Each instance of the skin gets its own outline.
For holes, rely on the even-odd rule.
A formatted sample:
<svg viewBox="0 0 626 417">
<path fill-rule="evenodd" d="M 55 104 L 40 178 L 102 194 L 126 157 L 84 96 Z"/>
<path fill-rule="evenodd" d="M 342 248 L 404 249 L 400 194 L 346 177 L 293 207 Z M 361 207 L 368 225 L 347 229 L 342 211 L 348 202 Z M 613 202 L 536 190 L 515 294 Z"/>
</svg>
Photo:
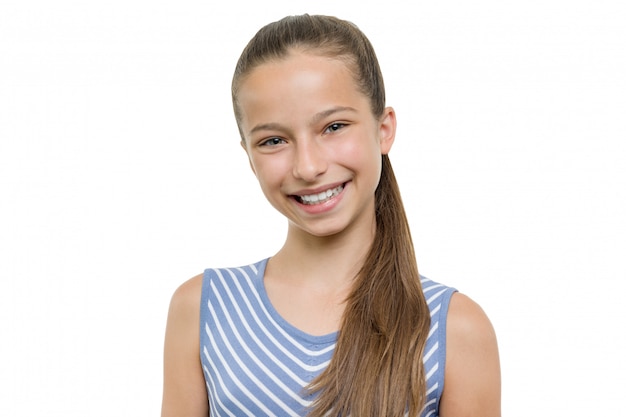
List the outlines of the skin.
<svg viewBox="0 0 626 417">
<path fill-rule="evenodd" d="M 287 237 L 282 249 L 269 260 L 264 278 L 267 292 L 274 307 L 289 323 L 310 334 L 323 335 L 338 330 L 350 284 L 370 246 L 375 232 L 374 195 L 381 169 L 380 156 L 389 152 L 395 139 L 396 117 L 393 108 L 386 108 L 379 118 L 372 114 L 369 100 L 358 89 L 349 70 L 342 61 L 293 50 L 287 58 L 266 63 L 254 69 L 242 83 L 238 99 L 242 114 L 243 147 L 249 159 L 251 167 L 267 199 L 289 222 Z M 441 417 L 500 416 L 500 373 L 495 333 L 486 315 L 478 305 L 463 294 L 455 294 L 450 303 L 447 328 L 447 355 L 444 390 L 440 406 Z M 199 303 L 202 279 L 200 274 L 185 283 L 173 294 L 168 318 L 165 343 L 162 417 L 208 415 L 207 393 L 200 362 L 199 341 Z M 329 188 L 340 191 L 327 202 L 313 206 L 302 203 L 300 195 L 317 194 Z"/>
<path fill-rule="evenodd" d="M 200 362 L 199 339 L 200 322 L 199 322 L 202 276 L 198 275 L 180 286 L 173 295 L 170 304 L 167 322 L 164 349 L 164 378 L 161 417 L 168 417 L 184 416 L 189 417 L 209 416 L 209 405 L 207 399 L 207 391 Z"/>
<path fill-rule="evenodd" d="M 395 137 L 395 112 L 388 107 L 379 119 L 372 116 L 369 99 L 359 92 L 351 74 L 342 61 L 294 52 L 290 58 L 265 64 L 254 70 L 244 81 L 238 100 L 243 111 L 240 123 L 245 136 L 242 143 L 261 188 L 269 202 L 289 220 L 288 234 L 284 246 L 269 262 L 266 270 L 265 283 L 270 299 L 279 313 L 294 325 L 312 334 L 325 334 L 337 330 L 349 286 L 372 242 L 375 230 L 374 195 L 381 172 L 381 154 L 388 154 Z M 326 203 L 316 206 L 300 204 L 296 195 L 312 194 L 344 184 L 343 191 Z M 328 274 L 328 265 L 332 265 L 332 274 Z"/>
<path fill-rule="evenodd" d="M 465 295 L 457 293 L 451 299 L 448 313 L 446 335 L 447 339 L 444 389 L 440 403 L 440 417 L 469 417 L 488 416 L 497 417 L 501 416 L 501 385 L 499 356 L 495 332 L 487 316 L 479 305 Z"/>
</svg>

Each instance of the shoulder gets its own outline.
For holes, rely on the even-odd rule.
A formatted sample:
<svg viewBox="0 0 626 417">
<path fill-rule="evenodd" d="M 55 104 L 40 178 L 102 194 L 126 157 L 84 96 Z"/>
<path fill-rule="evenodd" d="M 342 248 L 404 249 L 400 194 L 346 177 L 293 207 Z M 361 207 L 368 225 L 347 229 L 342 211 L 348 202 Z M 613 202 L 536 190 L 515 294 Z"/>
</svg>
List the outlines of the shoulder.
<svg viewBox="0 0 626 417">
<path fill-rule="evenodd" d="M 173 314 L 177 316 L 181 315 L 185 316 L 199 310 L 199 304 L 202 288 L 203 274 L 199 274 L 181 284 L 174 292 L 170 301 L 170 315 Z"/>
<path fill-rule="evenodd" d="M 190 278 L 177 288 L 171 298 L 166 328 L 164 351 L 164 373 L 162 407 L 161 417 L 166 417 L 182 415 L 191 416 L 206 416 L 208 412 L 207 394 L 204 383 L 204 377 L 200 363 L 199 340 L 199 323 L 200 297 L 202 288 L 203 274 Z"/>
<path fill-rule="evenodd" d="M 500 416 L 500 370 L 499 357 L 495 331 L 488 317 L 481 307 L 466 295 L 456 292 L 451 298 L 447 317 L 446 336 L 446 353 L 445 382 L 440 407 L 440 416 L 489 416 L 496 417 Z"/>
<path fill-rule="evenodd" d="M 488 317 L 482 308 L 478 304 L 465 294 L 455 292 L 451 299 L 447 318 L 448 324 L 448 335 L 469 343 L 486 343 L 492 340 L 495 342 L 495 332 Z"/>
<path fill-rule="evenodd" d="M 422 290 L 431 311 L 437 309 L 438 304 L 440 309 L 442 308 L 441 303 L 444 303 L 443 308 L 444 312 L 447 311 L 447 308 L 451 295 L 456 292 L 455 288 L 447 286 L 441 283 L 432 280 L 426 277 L 420 275 L 420 278 Z"/>
<path fill-rule="evenodd" d="M 202 288 L 203 275 L 199 274 L 180 285 L 174 292 L 170 300 L 166 331 L 166 341 L 179 348 L 180 344 L 198 339 L 199 325 L 200 300 Z M 193 346 L 191 343 L 186 346 Z"/>
<path fill-rule="evenodd" d="M 177 288 L 171 297 L 168 314 L 166 328 L 166 337 L 165 342 L 166 356 L 169 354 L 175 357 L 179 355 L 191 357 L 195 356 L 197 348 L 197 342 L 199 339 L 199 324 L 200 300 L 203 275 L 201 274 L 186 281 Z"/>
</svg>

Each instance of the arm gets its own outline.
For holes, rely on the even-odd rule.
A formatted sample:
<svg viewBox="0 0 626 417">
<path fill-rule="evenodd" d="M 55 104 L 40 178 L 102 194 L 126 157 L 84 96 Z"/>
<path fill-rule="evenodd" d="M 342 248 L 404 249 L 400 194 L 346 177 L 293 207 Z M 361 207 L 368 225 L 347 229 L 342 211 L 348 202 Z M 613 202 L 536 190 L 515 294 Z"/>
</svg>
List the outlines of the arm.
<svg viewBox="0 0 626 417">
<path fill-rule="evenodd" d="M 202 276 L 199 275 L 181 285 L 172 296 L 167 321 L 164 350 L 164 378 L 161 417 L 207 417 L 209 413 L 207 394 L 205 382 L 200 360 L 199 344 L 200 322 L 199 316 Z"/>
<path fill-rule="evenodd" d="M 447 339 L 444 389 L 440 404 L 440 417 L 501 417 L 501 386 L 499 356 L 495 333 L 490 321 L 480 306 L 465 295 L 456 293 L 451 300 L 448 314 L 446 335 Z"/>
</svg>

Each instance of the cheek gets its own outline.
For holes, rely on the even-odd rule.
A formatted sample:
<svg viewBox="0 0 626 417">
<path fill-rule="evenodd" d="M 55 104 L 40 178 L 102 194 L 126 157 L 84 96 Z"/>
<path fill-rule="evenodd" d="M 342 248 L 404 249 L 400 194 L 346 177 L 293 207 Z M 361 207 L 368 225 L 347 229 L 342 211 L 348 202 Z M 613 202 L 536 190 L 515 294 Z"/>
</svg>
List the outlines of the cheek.
<svg viewBox="0 0 626 417">
<path fill-rule="evenodd" d="M 251 161 L 258 181 L 264 191 L 269 191 L 270 188 L 280 185 L 288 169 L 288 166 L 284 158 L 271 157 L 273 158 L 256 158 Z"/>
<path fill-rule="evenodd" d="M 372 137 L 367 139 L 357 140 L 343 141 L 339 147 L 334 150 L 335 155 L 339 155 L 343 159 L 345 163 L 355 166 L 355 168 L 358 166 L 368 168 L 375 172 L 375 166 L 381 165 L 381 153 L 380 148 Z"/>
</svg>

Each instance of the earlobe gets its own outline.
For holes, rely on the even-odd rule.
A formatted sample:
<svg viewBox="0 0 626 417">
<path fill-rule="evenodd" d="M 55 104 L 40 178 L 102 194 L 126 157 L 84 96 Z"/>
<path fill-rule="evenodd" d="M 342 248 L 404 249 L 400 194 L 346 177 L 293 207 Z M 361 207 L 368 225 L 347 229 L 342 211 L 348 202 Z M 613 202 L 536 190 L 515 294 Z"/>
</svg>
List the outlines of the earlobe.
<svg viewBox="0 0 626 417">
<path fill-rule="evenodd" d="M 394 109 L 390 107 L 385 108 L 379 124 L 380 140 L 381 154 L 385 155 L 389 153 L 395 139 L 396 127 L 396 115 Z"/>
</svg>

